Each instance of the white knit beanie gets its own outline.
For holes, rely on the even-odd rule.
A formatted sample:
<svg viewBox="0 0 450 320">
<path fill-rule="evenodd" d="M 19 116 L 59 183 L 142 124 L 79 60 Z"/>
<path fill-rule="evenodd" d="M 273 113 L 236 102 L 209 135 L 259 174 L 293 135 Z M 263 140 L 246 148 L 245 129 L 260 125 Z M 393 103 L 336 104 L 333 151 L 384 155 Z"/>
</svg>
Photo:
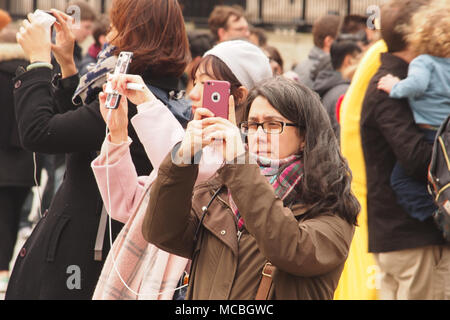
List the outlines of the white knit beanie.
<svg viewBox="0 0 450 320">
<path fill-rule="evenodd" d="M 260 81 L 269 78 L 273 76 L 268 57 L 263 52 L 260 48 L 249 42 L 242 40 L 233 40 L 220 43 L 204 54 L 204 57 L 210 55 L 215 56 L 225 63 L 243 86 L 250 90 Z"/>
</svg>

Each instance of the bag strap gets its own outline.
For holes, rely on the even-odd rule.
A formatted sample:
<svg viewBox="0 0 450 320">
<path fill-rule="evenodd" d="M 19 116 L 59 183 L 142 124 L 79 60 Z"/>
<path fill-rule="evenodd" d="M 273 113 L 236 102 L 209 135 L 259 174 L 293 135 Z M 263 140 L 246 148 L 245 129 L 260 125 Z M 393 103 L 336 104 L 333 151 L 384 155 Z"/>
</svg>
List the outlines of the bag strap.
<svg viewBox="0 0 450 320">
<path fill-rule="evenodd" d="M 270 262 L 267 262 L 264 266 L 262 272 L 262 277 L 257 292 L 255 299 L 256 300 L 268 300 L 269 296 L 269 293 L 272 286 L 273 279 L 272 279 L 275 268 Z"/>
<path fill-rule="evenodd" d="M 428 176 L 432 183 L 436 183 L 435 182 L 433 178 L 433 173 L 435 172 L 437 164 L 437 160 L 439 148 L 441 147 L 445 155 L 446 155 L 446 150 L 445 145 L 443 145 L 442 137 L 440 136 L 447 130 L 448 132 L 447 126 L 449 125 L 450 119 L 450 114 L 446 119 L 441 125 L 436 134 L 435 140 L 433 146 L 428 172 Z"/>
<path fill-rule="evenodd" d="M 106 233 L 107 219 L 107 213 L 105 208 L 103 205 L 101 215 L 96 238 L 94 260 L 97 261 L 102 261 L 102 254 L 104 241 L 105 231 Z"/>
<path fill-rule="evenodd" d="M 108 217 L 108 214 L 104 205 L 103 204 L 98 228 L 97 233 L 94 251 L 94 260 L 97 261 L 102 261 L 103 259 L 102 255 L 104 242 L 104 238 L 106 233 Z M 144 194 L 141 199 L 137 207 L 135 212 L 139 209 L 151 188 L 151 184 L 149 184 L 146 188 Z M 112 250 L 112 248 L 109 249 Z"/>
</svg>

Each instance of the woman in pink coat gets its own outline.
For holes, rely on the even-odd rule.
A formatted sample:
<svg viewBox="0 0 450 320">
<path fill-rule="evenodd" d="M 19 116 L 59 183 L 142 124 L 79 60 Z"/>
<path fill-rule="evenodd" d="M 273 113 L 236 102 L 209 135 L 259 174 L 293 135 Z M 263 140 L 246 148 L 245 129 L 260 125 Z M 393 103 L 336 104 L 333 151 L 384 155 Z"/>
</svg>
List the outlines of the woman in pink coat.
<svg viewBox="0 0 450 320">
<path fill-rule="evenodd" d="M 183 139 L 184 130 L 166 106 L 148 90 L 142 92 L 125 89 L 128 82 L 143 84 L 141 77 L 132 75 L 120 75 L 111 78 L 112 87 L 136 105 L 138 113 L 131 121 L 145 149 L 154 169 L 150 176 L 138 177 L 130 156 L 129 146 L 132 142 L 128 135 L 127 129 L 128 121 L 127 117 L 128 109 L 127 99 L 122 98 L 119 108 L 109 114 L 105 106 L 106 93 L 100 93 L 101 111 L 110 131 L 102 147 L 101 153 L 91 164 L 106 208 L 111 218 L 126 224 L 114 243 L 108 256 L 97 286 L 93 299 L 171 299 L 184 272 L 187 268 L 188 260 L 163 251 L 148 243 L 143 238 L 141 229 L 149 197 L 149 189 L 156 176 L 160 164 L 174 145 Z M 226 80 L 231 83 L 230 108 L 230 120 L 241 120 L 241 105 L 244 101 L 248 92 L 257 82 L 272 76 L 269 60 L 259 48 L 245 41 L 236 40 L 222 43 L 210 50 L 205 55 L 193 69 L 194 87 L 188 96 L 191 100 L 194 117 L 199 119 L 213 114 L 202 106 L 204 79 Z M 212 148 L 204 150 L 197 182 L 206 180 L 218 169 L 223 162 L 222 156 Z"/>
</svg>

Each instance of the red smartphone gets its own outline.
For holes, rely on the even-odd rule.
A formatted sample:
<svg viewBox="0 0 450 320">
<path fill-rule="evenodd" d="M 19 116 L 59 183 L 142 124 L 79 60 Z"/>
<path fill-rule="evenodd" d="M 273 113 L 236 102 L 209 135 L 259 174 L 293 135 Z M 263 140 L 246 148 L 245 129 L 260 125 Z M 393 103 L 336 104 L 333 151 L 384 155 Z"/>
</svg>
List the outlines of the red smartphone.
<svg viewBox="0 0 450 320">
<path fill-rule="evenodd" d="M 209 80 L 205 81 L 203 91 L 203 107 L 208 109 L 213 112 L 216 117 L 220 117 L 228 119 L 229 115 L 229 105 L 230 87 L 230 83 L 227 81 Z"/>
</svg>

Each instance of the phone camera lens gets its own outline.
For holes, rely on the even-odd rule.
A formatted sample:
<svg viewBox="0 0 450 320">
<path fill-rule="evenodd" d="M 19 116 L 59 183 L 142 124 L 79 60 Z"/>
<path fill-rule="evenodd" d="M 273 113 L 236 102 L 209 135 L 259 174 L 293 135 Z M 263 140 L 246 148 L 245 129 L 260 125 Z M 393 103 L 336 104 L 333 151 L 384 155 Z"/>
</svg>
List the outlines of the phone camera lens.
<svg viewBox="0 0 450 320">
<path fill-rule="evenodd" d="M 220 101 L 220 94 L 218 92 L 214 92 L 212 95 L 212 101 L 216 103 Z"/>
</svg>

